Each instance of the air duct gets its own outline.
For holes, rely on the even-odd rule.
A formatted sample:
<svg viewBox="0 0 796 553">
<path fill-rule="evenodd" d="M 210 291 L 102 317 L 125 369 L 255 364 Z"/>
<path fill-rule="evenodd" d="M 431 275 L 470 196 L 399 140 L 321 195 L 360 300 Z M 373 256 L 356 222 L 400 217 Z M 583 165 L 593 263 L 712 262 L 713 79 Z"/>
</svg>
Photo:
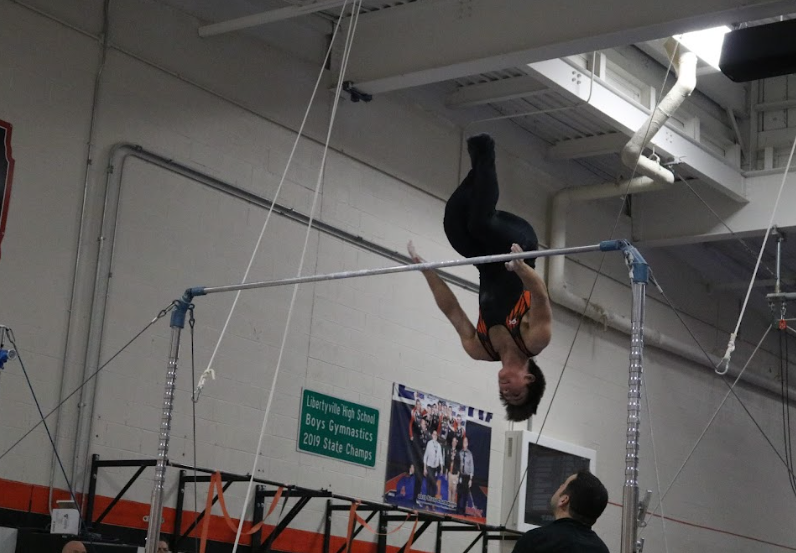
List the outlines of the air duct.
<svg viewBox="0 0 796 553">
<path fill-rule="evenodd" d="M 621 159 L 624 164 L 638 173 L 656 181 L 670 184 L 674 182 L 674 174 L 654 160 L 642 155 L 643 150 L 652 139 L 693 91 L 696 85 L 696 78 L 697 56 L 673 39 L 669 39 L 665 45 L 673 64 L 678 77 L 677 81 L 667 95 L 662 99 L 649 118 L 634 134 L 621 152 Z"/>
</svg>

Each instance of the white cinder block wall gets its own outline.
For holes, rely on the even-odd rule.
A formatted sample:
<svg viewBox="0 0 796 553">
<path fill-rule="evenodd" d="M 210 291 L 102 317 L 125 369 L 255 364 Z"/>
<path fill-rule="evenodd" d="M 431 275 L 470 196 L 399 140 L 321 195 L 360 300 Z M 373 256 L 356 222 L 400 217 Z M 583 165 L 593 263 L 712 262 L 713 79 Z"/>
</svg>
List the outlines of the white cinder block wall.
<svg viewBox="0 0 796 553">
<path fill-rule="evenodd" d="M 240 279 L 265 216 L 264 210 L 132 157 L 113 168 L 122 174 L 111 275 L 99 274 L 108 291 L 101 343 L 89 339 L 89 322 L 100 320 L 92 301 L 98 250 L 108 260 L 111 237 L 99 243 L 107 163 L 114 144 L 132 142 L 267 199 L 273 198 L 318 67 L 239 35 L 203 41 L 196 37 L 197 20 L 148 0 L 116 1 L 111 12 L 111 49 L 103 72 L 73 305 L 70 313 L 94 75 L 100 53 L 95 39 L 7 0 L 0 0 L 0 118 L 14 123 L 15 184 L 0 270 L 0 323 L 12 326 L 45 412 L 83 380 L 87 349 L 97 345 L 104 362 L 187 286 L 229 283 Z M 467 359 L 419 275 L 409 274 L 302 286 L 297 297 L 257 475 L 378 501 L 383 490 L 391 385 L 397 381 L 494 412 L 488 522 L 498 525 L 504 424 L 494 382 L 496 368 Z M 458 183 L 460 134 L 455 126 L 425 113 L 409 96 L 385 97 L 368 104 L 342 103 L 316 215 L 325 222 L 399 252 L 411 238 L 428 260 L 453 257 L 441 226 L 444 199 Z M 671 551 L 772 551 L 772 546 L 708 529 L 718 529 L 791 546 L 796 542 L 789 520 L 794 507 L 784 468 L 736 400 L 730 398 L 666 498 L 664 514 L 703 528 L 668 521 L 665 530 Z M 215 362 L 218 378 L 208 384 L 197 406 L 197 464 L 232 472 L 249 472 L 291 299 L 290 287 L 243 294 Z M 67 402 L 57 420 L 59 451 L 77 486 L 83 488 L 86 451 L 110 459 L 155 456 L 170 329 L 164 319 L 101 373 L 82 410 L 92 413 L 77 445 L 78 401 Z M 599 474 L 616 504 L 620 503 L 624 463 L 628 338 L 587 320 L 581 327 L 543 432 L 597 450 Z M 645 370 L 661 486 L 666 488 L 727 391 L 725 385 L 709 371 L 664 352 L 647 349 Z M 299 393 L 303 386 L 378 408 L 382 412 L 378 461 L 372 470 L 296 452 Z M 483 128 L 497 135 L 504 206 L 529 215 L 546 243 L 547 201 L 552 190 L 596 180 L 577 165 L 543 162 L 543 145 L 507 126 Z M 737 309 L 706 293 L 691 270 L 661 252 L 649 251 L 649 257 L 662 282 L 707 347 L 721 346 Z M 304 241 L 303 226 L 274 214 L 250 278 L 283 278 L 296 273 Z M 18 364 L 9 364 L 0 383 L 0 445 L 4 451 L 39 419 Z M 375 267 L 394 263 L 314 230 L 309 237 L 304 273 Z M 41 428 L 0 461 L 0 478 L 47 486 L 50 482 L 51 449 Z M 170 457 L 193 463 L 190 336 L 184 332 Z M 322 152 L 318 142 L 303 141 L 278 202 L 309 214 Z M 197 374 L 205 368 L 234 297 L 219 295 L 196 299 L 195 365 Z M 540 358 L 550 386 L 539 412 L 546 413 L 580 321 L 578 315 L 556 308 L 554 340 Z M 619 204 L 608 201 L 575 207 L 570 215 L 568 240 L 574 245 L 608 237 Z M 32 4 L 93 36 L 99 32 L 101 3 L 37 0 Z M 600 280 L 593 295 L 604 306 L 627 314 L 630 294 L 621 260 L 608 257 L 602 269 L 619 281 Z M 745 387 L 737 392 L 764 430 L 780 445 L 781 417 L 777 400 Z M 569 285 L 586 297 L 600 257 L 586 256 L 567 266 Z M 647 325 L 684 339 L 688 337 L 666 306 L 651 294 Z M 656 489 L 649 416 L 644 413 L 642 447 L 642 486 Z M 620 508 L 611 504 L 596 528 L 613 551 L 619 548 Z M 317 500 L 292 525 L 308 532 L 320 529 L 323 503 Z M 314 138 L 324 134 L 331 98 L 324 92 L 309 127 Z M 129 471 L 103 471 L 97 493 L 114 496 Z M 659 518 L 644 531 L 649 552 L 666 550 Z M 144 479 L 130 489 L 127 498 L 147 503 L 151 484 Z M 226 494 L 233 513 L 240 513 L 244 489 L 236 485 Z M 477 313 L 476 295 L 456 289 L 467 313 Z M 775 367 L 775 358 L 764 353 L 754 367 L 764 372 Z M 764 327 L 750 318 L 748 340 L 756 340 Z M 176 480 L 171 473 L 165 505 L 174 505 Z M 458 551 L 464 541 L 446 537 L 445 551 Z M 424 535 L 417 548 L 431 551 L 433 538 Z M 475 281 L 474 268 L 453 271 Z M 344 534 L 344 517 L 338 517 L 335 533 Z M 389 543 L 400 545 L 407 535 L 399 532 Z M 618 235 L 628 234 L 627 221 L 621 220 Z"/>
</svg>

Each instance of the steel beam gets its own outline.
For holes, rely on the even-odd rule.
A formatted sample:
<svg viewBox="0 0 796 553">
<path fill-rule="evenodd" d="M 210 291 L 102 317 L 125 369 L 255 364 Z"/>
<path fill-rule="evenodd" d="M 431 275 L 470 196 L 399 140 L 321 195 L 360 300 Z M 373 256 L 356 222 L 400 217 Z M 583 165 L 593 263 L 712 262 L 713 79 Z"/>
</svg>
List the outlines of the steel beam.
<svg viewBox="0 0 796 553">
<path fill-rule="evenodd" d="M 198 29 L 199 36 L 208 37 L 254 27 L 285 20 L 342 6 L 347 0 L 320 0 L 311 4 L 288 6 L 234 19 L 203 26 Z"/>
<path fill-rule="evenodd" d="M 663 3 L 652 0 L 604 0 L 594 9 L 580 0 L 424 0 L 361 15 L 357 27 L 355 47 L 352 51 L 346 75 L 362 91 L 373 94 L 432 83 L 524 64 L 656 39 L 687 31 L 796 12 L 796 2 L 791 0 L 672 0 Z"/>
<path fill-rule="evenodd" d="M 446 97 L 445 103 L 448 108 L 464 108 L 528 97 L 550 91 L 549 87 L 543 84 L 536 79 L 528 75 L 515 77 L 461 87 Z"/>
</svg>

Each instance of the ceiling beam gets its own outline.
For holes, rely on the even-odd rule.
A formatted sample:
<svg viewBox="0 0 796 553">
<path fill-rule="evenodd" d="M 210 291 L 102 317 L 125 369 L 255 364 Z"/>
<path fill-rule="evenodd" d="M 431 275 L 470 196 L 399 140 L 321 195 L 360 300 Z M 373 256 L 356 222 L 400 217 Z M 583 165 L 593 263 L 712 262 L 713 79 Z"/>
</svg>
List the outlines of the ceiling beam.
<svg viewBox="0 0 796 553">
<path fill-rule="evenodd" d="M 585 158 L 618 153 L 629 142 L 629 136 L 622 133 L 612 133 L 603 135 L 562 141 L 550 147 L 547 152 L 547 158 L 551 160 L 568 160 Z"/>
<path fill-rule="evenodd" d="M 347 0 L 319 0 L 309 4 L 288 6 L 234 19 L 203 26 L 198 29 L 199 36 L 208 37 L 245 29 L 285 20 L 342 6 Z"/>
<path fill-rule="evenodd" d="M 445 103 L 448 108 L 464 108 L 528 97 L 549 91 L 550 88 L 529 75 L 524 75 L 490 82 L 471 85 L 461 87 L 446 97 Z"/>
<path fill-rule="evenodd" d="M 587 8 L 582 0 L 425 0 L 361 15 L 358 23 L 355 46 L 352 50 L 345 79 L 355 82 L 358 89 L 373 94 L 432 83 L 539 61 L 651 40 L 690 30 L 775 16 L 796 11 L 796 0 L 668 0 L 603 0 L 596 6 Z"/>
<path fill-rule="evenodd" d="M 554 85 L 574 99 L 584 102 L 589 99 L 589 106 L 597 116 L 623 134 L 633 134 L 647 122 L 650 111 L 620 94 L 598 79 L 591 84 L 580 68 L 562 59 L 554 59 L 547 61 L 529 64 L 529 68 L 543 81 Z M 736 202 L 743 203 L 747 201 L 745 195 L 745 179 L 742 173 L 723 160 L 706 150 L 693 139 L 666 125 L 648 143 L 664 158 L 668 157 L 686 164 L 700 179 Z"/>
</svg>

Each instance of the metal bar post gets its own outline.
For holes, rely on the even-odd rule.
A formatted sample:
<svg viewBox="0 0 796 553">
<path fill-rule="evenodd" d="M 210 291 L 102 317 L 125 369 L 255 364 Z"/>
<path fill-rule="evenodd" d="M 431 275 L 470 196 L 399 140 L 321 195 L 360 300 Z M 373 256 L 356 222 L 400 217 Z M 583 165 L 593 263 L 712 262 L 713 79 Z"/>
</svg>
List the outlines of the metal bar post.
<svg viewBox="0 0 796 553">
<path fill-rule="evenodd" d="M 266 496 L 265 493 L 266 488 L 262 485 L 257 485 L 255 488 L 252 522 L 255 526 L 258 522 L 263 521 L 265 509 L 264 505 Z M 261 542 L 262 531 L 252 534 L 251 539 L 251 551 L 256 551 L 260 548 Z"/>
<path fill-rule="evenodd" d="M 98 468 L 99 454 L 93 454 L 91 458 L 90 477 L 88 497 L 84 521 L 87 529 L 91 531 L 93 523 L 93 516 L 96 494 L 97 479 L 99 467 Z"/>
<path fill-rule="evenodd" d="M 379 534 L 377 538 L 377 553 L 387 553 L 387 527 L 388 529 L 387 519 L 383 510 L 379 510 L 378 529 Z"/>
<path fill-rule="evenodd" d="M 784 239 L 783 235 L 777 230 L 777 246 L 776 269 L 776 274 L 775 293 L 779 294 L 781 291 L 781 265 L 782 243 Z"/>
<path fill-rule="evenodd" d="M 332 500 L 328 499 L 326 503 L 324 522 L 325 521 L 324 527 L 323 546 L 323 553 L 330 553 L 331 528 L 332 518 Z"/>
<path fill-rule="evenodd" d="M 159 540 L 162 517 L 162 507 L 166 468 L 168 464 L 168 455 L 176 375 L 178 364 L 181 332 L 185 324 L 186 313 L 191 306 L 192 297 L 188 293 L 176 302 L 176 306 L 172 313 L 171 324 L 172 333 L 170 350 L 165 381 L 162 415 L 160 429 L 157 462 L 151 500 L 145 549 L 146 553 L 157 553 L 157 545 Z"/>
<path fill-rule="evenodd" d="M 436 536 L 435 545 L 435 553 L 441 553 L 442 545 L 442 529 L 441 522 L 437 522 Z"/>
<path fill-rule="evenodd" d="M 649 276 L 648 266 L 637 250 L 631 246 L 624 251 L 632 272 L 631 346 L 630 351 L 628 404 L 625 465 L 625 480 L 623 492 L 623 507 L 621 553 L 634 553 L 638 551 L 637 535 L 638 531 L 639 499 L 638 474 L 642 374 L 643 370 L 643 344 L 645 300 L 646 296 L 645 291 Z"/>
<path fill-rule="evenodd" d="M 175 513 L 174 530 L 171 537 L 170 544 L 171 551 L 178 551 L 178 547 L 181 540 L 181 528 L 184 509 L 185 493 L 185 484 L 186 470 L 180 470 L 179 475 L 177 495 Z"/>
</svg>

